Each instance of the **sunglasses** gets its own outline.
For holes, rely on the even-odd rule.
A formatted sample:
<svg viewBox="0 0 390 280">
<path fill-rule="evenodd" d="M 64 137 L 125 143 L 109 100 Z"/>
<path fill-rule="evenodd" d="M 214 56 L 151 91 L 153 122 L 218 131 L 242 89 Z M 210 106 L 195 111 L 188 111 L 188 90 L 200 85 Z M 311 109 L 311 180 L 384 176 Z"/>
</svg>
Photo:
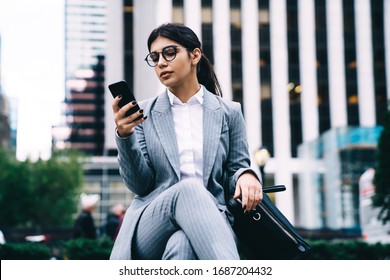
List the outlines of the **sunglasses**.
<svg viewBox="0 0 390 280">
<path fill-rule="evenodd" d="M 177 50 L 179 47 L 174 45 L 170 45 L 163 48 L 161 52 L 151 52 L 146 56 L 145 60 L 150 67 L 156 67 L 158 63 L 160 58 L 160 54 L 161 54 L 165 61 L 169 62 L 172 61 L 176 58 Z"/>
</svg>

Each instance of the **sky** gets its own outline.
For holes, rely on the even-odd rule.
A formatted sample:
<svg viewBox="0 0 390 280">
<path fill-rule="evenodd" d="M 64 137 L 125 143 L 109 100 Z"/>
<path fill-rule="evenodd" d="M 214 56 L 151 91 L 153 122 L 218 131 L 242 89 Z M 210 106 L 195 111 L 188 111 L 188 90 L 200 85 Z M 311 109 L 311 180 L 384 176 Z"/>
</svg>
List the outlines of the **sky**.
<svg viewBox="0 0 390 280">
<path fill-rule="evenodd" d="M 51 142 L 51 127 L 59 122 L 61 103 L 64 97 L 64 17 L 63 12 L 64 0 L 0 0 L 0 30 L 1 42 L 0 53 L 1 81 L 3 93 L 17 102 L 17 159 L 22 160 L 28 159 L 35 160 L 39 158 L 46 159 L 50 158 Z"/>
</svg>

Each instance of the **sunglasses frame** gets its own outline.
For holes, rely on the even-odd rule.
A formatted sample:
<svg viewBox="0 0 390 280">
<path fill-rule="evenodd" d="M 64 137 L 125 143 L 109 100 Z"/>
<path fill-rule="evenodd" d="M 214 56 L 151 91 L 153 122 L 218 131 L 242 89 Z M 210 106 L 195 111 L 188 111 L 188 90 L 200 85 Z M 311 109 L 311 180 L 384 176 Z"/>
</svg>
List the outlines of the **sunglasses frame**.
<svg viewBox="0 0 390 280">
<path fill-rule="evenodd" d="M 144 59 L 150 67 L 156 67 L 158 64 L 159 59 L 160 61 L 160 54 L 161 54 L 165 61 L 169 62 L 174 60 L 176 57 L 177 53 L 177 49 L 181 48 L 181 47 L 174 45 L 170 45 L 165 47 L 164 47 L 161 52 L 150 52 Z M 175 52 L 172 58 L 169 59 L 166 57 L 167 53 L 166 55 L 167 50 L 171 50 L 169 49 L 174 49 Z M 151 58 L 152 55 L 157 55 L 157 57 L 155 61 L 152 59 Z"/>
</svg>

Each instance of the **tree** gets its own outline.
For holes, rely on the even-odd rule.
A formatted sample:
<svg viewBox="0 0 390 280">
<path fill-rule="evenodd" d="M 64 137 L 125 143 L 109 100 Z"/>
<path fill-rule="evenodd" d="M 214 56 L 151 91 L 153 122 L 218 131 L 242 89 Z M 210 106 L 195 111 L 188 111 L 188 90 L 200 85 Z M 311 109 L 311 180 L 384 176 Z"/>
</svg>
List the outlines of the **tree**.
<svg viewBox="0 0 390 280">
<path fill-rule="evenodd" d="M 0 210 L 0 227 L 23 225 L 28 219 L 27 209 L 31 209 L 32 205 L 30 199 L 32 194 L 30 170 L 28 163 L 20 163 L 6 153 L 4 149 L 0 149 Z"/>
<path fill-rule="evenodd" d="M 378 218 L 385 224 L 390 221 L 390 111 L 387 111 L 384 120 L 383 130 L 382 131 L 378 143 L 377 164 L 374 179 L 374 183 L 376 190 L 375 194 L 373 197 L 373 205 L 376 207 L 381 207 Z"/>
<path fill-rule="evenodd" d="M 0 154 L 0 200 L 0 227 L 40 227 L 66 225 L 72 224 L 73 220 L 73 214 L 77 212 L 77 198 L 82 186 L 83 180 L 83 172 L 79 155 L 71 153 L 66 155 L 55 153 L 49 160 L 45 161 L 41 159 L 34 163 L 29 161 L 20 162 L 12 158 L 3 151 Z"/>
</svg>

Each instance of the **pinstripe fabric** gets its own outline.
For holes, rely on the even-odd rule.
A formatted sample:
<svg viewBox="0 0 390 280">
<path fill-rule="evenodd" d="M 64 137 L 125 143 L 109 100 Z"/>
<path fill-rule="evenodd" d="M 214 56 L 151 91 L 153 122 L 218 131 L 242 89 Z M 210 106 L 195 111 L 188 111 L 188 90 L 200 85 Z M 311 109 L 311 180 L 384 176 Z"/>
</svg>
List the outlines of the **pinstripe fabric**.
<svg viewBox="0 0 390 280">
<path fill-rule="evenodd" d="M 196 255 L 201 259 L 239 259 L 231 227 L 223 215 L 216 206 L 216 202 L 208 191 L 194 179 L 186 179 L 176 184 L 164 192 L 152 202 L 151 202 L 143 213 L 137 227 L 135 239 L 136 256 L 142 259 L 160 259 L 164 253 L 168 239 L 178 230 L 182 230 L 188 239 Z"/>
<path fill-rule="evenodd" d="M 157 97 L 147 100 L 140 104 L 148 118 L 144 123 L 136 127 L 136 132 L 126 138 L 116 137 L 120 173 L 127 187 L 136 195 L 126 214 L 111 254 L 111 259 L 132 259 L 134 251 L 139 251 L 133 246 L 133 242 L 136 226 L 145 210 L 146 216 L 141 219 L 142 229 L 145 236 L 148 232 L 148 219 L 152 219 L 153 215 L 146 219 L 150 212 L 148 205 L 155 203 L 155 199 L 164 199 L 165 192 L 180 181 L 179 157 L 168 94 L 165 92 Z M 237 179 L 243 172 L 249 169 L 250 164 L 244 119 L 241 112 L 240 104 L 222 99 L 209 92 L 204 88 L 204 97 L 203 108 L 204 120 L 203 125 L 204 149 L 203 153 L 204 161 L 203 180 L 204 186 L 209 192 L 212 203 L 200 202 L 199 209 L 188 207 L 179 210 L 175 206 L 176 212 L 183 212 L 191 221 L 193 212 L 199 211 L 206 221 L 217 219 L 214 213 L 226 213 L 228 219 L 232 223 L 232 218 L 225 205 L 226 197 L 231 196 L 234 192 Z M 200 252 L 200 247 L 194 233 L 196 227 L 203 230 L 203 235 L 210 236 L 218 235 L 220 239 L 224 241 L 226 251 L 232 251 L 230 243 L 225 243 L 226 231 L 221 226 L 216 233 L 213 227 L 201 227 L 204 223 L 199 220 L 184 230 L 183 225 L 176 223 L 176 227 L 172 228 L 167 225 L 171 234 L 179 229 L 183 231 L 190 241 L 193 248 L 199 258 L 227 258 L 228 253 L 224 252 L 211 257 L 207 252 Z M 165 236 L 160 244 L 154 243 L 156 252 L 144 255 L 162 256 L 159 246 L 165 246 L 168 240 Z M 164 195 L 160 196 L 164 191 Z"/>
<path fill-rule="evenodd" d="M 188 238 L 184 232 L 183 230 L 179 230 L 172 234 L 171 236 L 168 240 L 162 258 L 164 260 L 194 260 L 198 259 L 198 258 Z"/>
</svg>

